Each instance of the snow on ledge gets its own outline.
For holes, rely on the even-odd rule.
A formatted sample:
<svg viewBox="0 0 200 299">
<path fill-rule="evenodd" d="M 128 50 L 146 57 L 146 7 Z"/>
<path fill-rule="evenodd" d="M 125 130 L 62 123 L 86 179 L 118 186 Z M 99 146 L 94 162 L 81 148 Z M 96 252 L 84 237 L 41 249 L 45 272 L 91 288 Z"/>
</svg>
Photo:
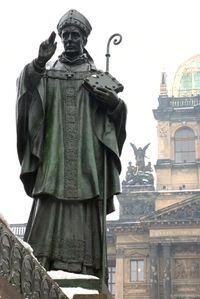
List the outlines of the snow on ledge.
<svg viewBox="0 0 200 299">
<path fill-rule="evenodd" d="M 79 288 L 61 288 L 61 290 L 62 290 L 64 294 L 66 294 L 69 299 L 73 299 L 73 296 L 77 294 L 98 294 L 100 293 L 96 290 L 90 290 L 78 287 Z"/>
<path fill-rule="evenodd" d="M 8 227 L 9 227 L 9 225 L 7 221 L 4 216 L 0 213 L 0 218 L 3 223 Z"/>
<path fill-rule="evenodd" d="M 60 270 L 52 270 L 47 272 L 50 277 L 55 280 L 58 279 L 99 279 L 98 277 L 90 275 L 80 274 L 72 273 Z"/>
</svg>

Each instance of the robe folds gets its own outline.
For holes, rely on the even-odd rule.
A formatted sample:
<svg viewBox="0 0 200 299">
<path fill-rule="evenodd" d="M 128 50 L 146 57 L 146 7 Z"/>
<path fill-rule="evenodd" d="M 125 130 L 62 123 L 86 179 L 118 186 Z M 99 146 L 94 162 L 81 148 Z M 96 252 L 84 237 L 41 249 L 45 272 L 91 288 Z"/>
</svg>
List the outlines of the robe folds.
<svg viewBox="0 0 200 299">
<path fill-rule="evenodd" d="M 34 199 L 25 235 L 25 239 L 33 248 L 35 255 L 47 269 L 57 269 L 80 273 L 94 274 L 99 276 L 101 260 L 101 208 L 103 196 L 103 163 L 104 151 L 107 151 L 107 167 L 108 171 L 107 180 L 107 213 L 113 212 L 113 195 L 120 193 L 119 175 L 121 166 L 119 158 L 125 138 L 126 107 L 122 100 L 113 110 L 109 108 L 85 88 L 84 81 L 87 77 L 96 72 L 95 67 L 86 58 L 82 57 L 71 63 L 59 59 L 54 64 L 50 64 L 43 72 L 39 73 L 32 62 L 24 68 L 17 82 L 18 89 L 17 110 L 17 142 L 18 154 L 21 166 L 21 179 L 27 194 Z"/>
</svg>

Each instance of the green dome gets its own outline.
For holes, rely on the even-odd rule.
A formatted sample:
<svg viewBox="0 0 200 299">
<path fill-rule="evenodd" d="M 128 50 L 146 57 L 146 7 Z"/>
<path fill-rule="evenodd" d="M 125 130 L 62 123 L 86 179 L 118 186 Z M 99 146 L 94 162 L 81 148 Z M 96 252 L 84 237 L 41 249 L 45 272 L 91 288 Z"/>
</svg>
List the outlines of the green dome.
<svg viewBox="0 0 200 299">
<path fill-rule="evenodd" d="M 189 59 L 179 66 L 179 67 L 175 75 L 172 86 L 171 94 L 175 97 L 195 96 L 199 94 L 200 94 L 200 54 L 197 54 Z"/>
</svg>

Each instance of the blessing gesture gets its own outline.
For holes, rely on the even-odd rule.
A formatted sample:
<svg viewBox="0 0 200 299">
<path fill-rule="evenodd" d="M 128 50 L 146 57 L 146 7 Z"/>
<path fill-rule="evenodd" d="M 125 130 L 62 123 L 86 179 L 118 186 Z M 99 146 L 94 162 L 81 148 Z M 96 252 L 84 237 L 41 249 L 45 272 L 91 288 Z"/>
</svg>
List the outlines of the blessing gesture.
<svg viewBox="0 0 200 299">
<path fill-rule="evenodd" d="M 39 48 L 39 52 L 37 60 L 36 58 L 36 62 L 40 67 L 44 67 L 47 62 L 54 54 L 56 50 L 57 44 L 57 42 L 55 42 L 56 35 L 57 34 L 53 31 L 49 37 L 48 39 L 41 43 L 40 47 Z"/>
</svg>

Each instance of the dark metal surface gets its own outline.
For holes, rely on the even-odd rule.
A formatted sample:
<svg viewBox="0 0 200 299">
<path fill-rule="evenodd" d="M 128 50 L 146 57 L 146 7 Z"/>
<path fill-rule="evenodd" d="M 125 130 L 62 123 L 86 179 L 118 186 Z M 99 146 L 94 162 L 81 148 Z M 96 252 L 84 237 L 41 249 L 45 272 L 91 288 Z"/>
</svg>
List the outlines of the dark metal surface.
<svg viewBox="0 0 200 299">
<path fill-rule="evenodd" d="M 51 33 L 48 39 L 40 44 L 38 57 L 26 66 L 22 72 L 18 81 L 17 123 L 18 153 L 22 169 L 20 177 L 23 183 L 27 194 L 34 199 L 24 238 L 33 247 L 35 256 L 47 270 L 55 269 L 78 273 L 91 274 L 101 277 L 102 267 L 102 255 L 106 258 L 106 248 L 102 254 L 101 234 L 105 235 L 105 214 L 114 211 L 113 196 L 120 192 L 119 174 L 121 170 L 120 156 L 125 138 L 126 106 L 116 93 L 124 89 L 117 80 L 107 73 L 101 73 L 97 70 L 91 57 L 85 47 L 91 27 L 87 19 L 81 14 L 74 10 L 69 10 L 60 20 L 58 26 L 58 32 L 64 47 L 64 51 L 54 63 L 49 61 L 54 54 L 57 46 L 55 32 Z M 84 87 L 92 79 L 96 79 L 99 74 L 102 79 L 100 86 L 93 86 L 89 90 Z M 103 196 L 107 202 L 104 206 L 104 212 L 100 210 L 103 205 Z M 117 35 L 113 35 L 109 40 L 107 54 L 109 55 L 109 47 L 111 40 Z M 115 39 L 114 44 L 121 43 Z M 103 271 L 107 268 L 104 262 Z"/>
</svg>

